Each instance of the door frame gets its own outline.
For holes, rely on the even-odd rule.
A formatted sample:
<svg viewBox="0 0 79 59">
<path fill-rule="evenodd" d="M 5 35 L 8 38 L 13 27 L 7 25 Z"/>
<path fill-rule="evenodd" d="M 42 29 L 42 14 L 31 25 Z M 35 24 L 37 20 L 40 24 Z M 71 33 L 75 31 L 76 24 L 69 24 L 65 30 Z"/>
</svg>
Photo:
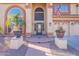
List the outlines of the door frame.
<svg viewBox="0 0 79 59">
<path fill-rule="evenodd" d="M 38 21 L 35 21 L 35 11 L 37 8 L 42 8 L 44 10 L 44 21 L 40 21 L 41 23 L 44 23 L 44 32 L 43 33 L 46 34 L 47 33 L 47 26 L 46 26 L 46 7 L 47 5 L 45 4 L 45 6 L 39 5 L 38 6 L 35 6 L 34 7 L 32 6 L 32 15 L 34 16 L 32 17 L 32 34 L 35 35 L 37 33 L 35 32 L 34 27 L 35 26 L 35 23 L 38 23 Z M 33 4 L 32 4 L 33 5 Z"/>
<path fill-rule="evenodd" d="M 35 31 L 36 31 L 36 35 L 43 35 L 43 31 L 44 31 L 44 23 L 37 23 L 35 24 Z M 40 31 L 42 31 L 40 33 L 38 32 L 38 25 L 40 25 L 41 27 Z M 42 27 L 43 26 L 43 27 Z"/>
</svg>

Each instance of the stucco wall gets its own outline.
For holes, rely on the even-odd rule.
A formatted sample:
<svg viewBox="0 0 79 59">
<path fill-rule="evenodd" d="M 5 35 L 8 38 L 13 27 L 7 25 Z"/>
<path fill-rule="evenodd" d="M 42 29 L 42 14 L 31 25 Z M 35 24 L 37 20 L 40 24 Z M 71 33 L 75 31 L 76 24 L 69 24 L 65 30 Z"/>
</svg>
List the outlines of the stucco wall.
<svg viewBox="0 0 79 59">
<path fill-rule="evenodd" d="M 47 32 L 50 36 L 50 34 L 53 35 L 53 21 L 52 16 L 53 16 L 52 12 L 52 8 L 47 8 Z"/>
<path fill-rule="evenodd" d="M 70 25 L 70 33 L 71 37 L 73 35 L 79 35 L 79 24 L 77 22 L 76 24 Z"/>
<path fill-rule="evenodd" d="M 0 4 L 0 24 L 3 28 L 4 30 L 5 28 L 4 29 L 5 23 L 6 18 L 4 18 L 8 15 L 7 14 L 5 15 L 6 12 L 8 8 L 14 5 L 15 5 L 19 6 L 25 10 L 26 16 L 25 15 L 26 19 L 26 33 L 32 33 L 33 29 L 33 8 L 34 10 L 37 6 L 38 8 L 40 5 L 39 3 L 39 6 L 38 5 L 34 8 L 34 5 L 32 6 L 27 7 L 26 4 Z M 47 34 L 52 34 L 56 35 L 55 32 L 55 31 L 59 25 L 60 24 L 54 24 L 53 20 L 63 20 L 65 22 L 64 20 L 79 20 L 79 16 L 66 16 L 58 17 L 54 17 L 52 13 L 53 13 L 53 8 L 48 4 L 46 5 L 44 5 L 44 6 L 46 9 L 46 20 L 45 18 L 46 22 L 46 28 L 47 26 L 46 30 L 47 28 L 46 32 L 47 30 Z M 79 24 L 69 25 L 68 23 L 64 23 L 64 25 L 61 21 L 61 26 L 63 26 L 64 30 L 65 28 L 66 34 L 64 35 L 70 35 L 68 34 L 73 35 L 79 35 Z M 79 12 L 77 13 L 77 11 L 76 4 L 70 4 L 71 9 L 70 10 L 71 15 L 72 14 L 79 14 Z M 79 6 L 78 9 L 79 10 Z M 31 9 L 31 7 L 32 7 L 32 8 Z M 42 6 L 42 7 L 43 7 L 43 6 Z"/>
<path fill-rule="evenodd" d="M 32 9 L 30 8 L 29 7 L 26 11 L 26 20 L 27 18 L 26 23 L 26 35 L 31 35 L 32 33 Z"/>
<path fill-rule="evenodd" d="M 72 35 L 79 35 L 79 18 L 77 18 L 75 17 L 75 18 L 54 18 L 54 20 L 56 23 L 59 23 L 59 24 L 54 24 L 54 31 L 56 30 L 58 26 L 61 25 L 65 29 L 66 32 L 65 33 L 66 36 L 68 36 L 69 35 L 72 36 Z M 63 20 L 59 22 L 57 22 L 58 20 Z M 55 32 L 54 32 L 54 35 L 56 35 Z M 72 21 L 69 21 L 69 20 L 72 20 Z M 76 21 L 73 21 L 73 20 L 76 20 Z M 63 22 L 62 22 L 63 21 Z M 64 24 L 63 23 L 64 23 Z M 72 24 L 73 23 L 73 24 Z"/>
<path fill-rule="evenodd" d="M 70 9 L 71 7 L 70 12 L 72 14 L 77 14 L 77 11 L 76 4 L 70 4 Z"/>
</svg>

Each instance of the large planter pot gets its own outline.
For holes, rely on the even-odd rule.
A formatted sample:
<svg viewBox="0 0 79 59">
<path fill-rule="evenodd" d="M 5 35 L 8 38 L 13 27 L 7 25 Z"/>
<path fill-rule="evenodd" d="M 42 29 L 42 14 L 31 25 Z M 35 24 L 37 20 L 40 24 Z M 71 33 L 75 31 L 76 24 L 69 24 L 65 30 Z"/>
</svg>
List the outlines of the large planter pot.
<svg viewBox="0 0 79 59">
<path fill-rule="evenodd" d="M 61 27 L 58 27 L 57 31 L 56 29 L 56 34 L 57 38 L 63 38 L 65 33 L 64 29 L 60 26 Z"/>
<path fill-rule="evenodd" d="M 18 38 L 21 37 L 22 31 L 14 31 L 14 35 Z"/>
<path fill-rule="evenodd" d="M 65 33 L 66 32 L 56 32 L 57 39 L 58 38 L 63 38 Z"/>
<path fill-rule="evenodd" d="M 22 35 L 21 37 L 17 38 L 16 37 L 12 37 L 9 43 L 9 48 L 12 49 L 18 49 L 24 44 L 23 37 Z"/>
<path fill-rule="evenodd" d="M 67 49 L 67 40 L 61 40 L 63 39 L 62 37 L 60 41 L 60 38 L 55 38 L 55 43 L 58 48 L 63 49 Z"/>
</svg>

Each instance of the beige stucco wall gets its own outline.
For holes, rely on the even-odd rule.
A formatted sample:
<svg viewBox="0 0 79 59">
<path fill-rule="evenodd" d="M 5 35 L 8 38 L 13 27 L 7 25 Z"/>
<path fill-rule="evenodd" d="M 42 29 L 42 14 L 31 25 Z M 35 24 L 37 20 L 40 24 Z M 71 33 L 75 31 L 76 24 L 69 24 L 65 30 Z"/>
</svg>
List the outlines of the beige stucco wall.
<svg viewBox="0 0 79 59">
<path fill-rule="evenodd" d="M 70 33 L 71 37 L 73 35 L 79 35 L 79 24 L 77 23 L 73 25 L 70 25 Z"/>
<path fill-rule="evenodd" d="M 70 11 L 71 15 L 67 16 L 69 15 L 65 16 L 59 17 L 54 16 L 53 19 L 53 20 L 57 20 L 57 21 L 61 20 L 65 23 L 67 19 L 68 22 L 70 19 L 70 22 L 71 23 L 62 24 L 62 22 L 60 21 L 62 25 L 61 25 L 65 30 L 65 32 L 66 30 L 65 35 L 71 35 L 69 36 L 75 35 L 79 35 L 79 24 L 77 23 L 73 25 L 70 24 L 73 22 L 71 20 L 76 20 L 78 22 L 79 22 L 78 19 L 79 21 L 79 16 L 75 16 L 72 14 L 79 14 L 79 10 L 78 12 L 79 8 L 79 6 L 77 9 L 76 4 L 70 4 L 70 9 L 71 7 Z M 55 37 L 56 35 L 55 30 L 56 30 L 59 25 L 60 24 L 54 24 L 54 30 L 53 28 L 54 32 Z M 76 21 L 73 21 L 74 23 Z M 64 22 L 64 20 L 65 20 L 65 21 Z"/>
<path fill-rule="evenodd" d="M 70 12 L 72 14 L 77 14 L 77 11 L 76 4 L 70 4 L 70 9 L 71 7 Z"/>
<path fill-rule="evenodd" d="M 70 18 L 72 17 L 68 18 L 54 18 L 54 20 L 62 20 L 63 22 L 60 21 L 59 23 L 65 23 L 60 25 L 64 27 L 62 28 L 64 28 L 66 32 L 65 35 L 71 35 L 69 36 L 75 35 L 79 35 L 79 23 L 78 25 L 79 21 L 78 22 L 79 18 L 77 17 L 78 18 L 74 17 Z M 59 25 L 60 24 L 55 24 L 54 26 L 54 32 L 56 30 L 56 29 Z M 74 21 L 68 21 L 71 23 L 66 22 L 66 20 L 78 20 L 76 22 Z M 74 23 L 74 25 L 70 24 L 73 23 Z M 54 35 L 56 35 L 55 32 L 54 33 Z M 64 20 L 65 20 L 65 21 L 64 22 Z"/>
<path fill-rule="evenodd" d="M 45 5 L 46 4 L 40 5 L 40 4 L 35 6 L 33 5 L 28 8 L 26 8 L 26 4 L 16 4 L 25 10 L 26 16 L 26 34 L 31 33 L 32 35 L 34 25 L 33 27 L 33 19 L 34 21 L 33 15 L 34 17 L 33 11 L 36 9 L 34 8 L 41 7 L 44 9 L 46 9 L 45 12 L 45 17 L 46 23 L 45 21 L 46 26 L 46 30 L 47 34 L 57 35 L 55 33 L 55 31 L 59 25 L 58 24 L 54 24 L 53 20 L 79 20 L 79 16 L 69 16 L 57 17 L 53 17 L 53 8 L 51 7 L 47 7 L 48 5 L 47 4 Z M 65 30 L 66 30 L 66 34 L 64 35 L 69 35 L 69 31 L 70 31 L 70 35 L 79 35 L 79 24 L 72 25 L 66 24 L 62 24 L 62 23 L 61 21 L 61 27 L 62 25 Z M 17 5 L 15 4 L 0 4 L 0 25 L 4 28 L 5 23 L 4 25 L 4 23 L 6 19 L 5 18 L 5 14 L 8 8 L 14 5 Z M 76 4 L 70 4 L 71 9 L 70 10 L 71 14 L 77 14 L 77 11 Z M 79 12 L 78 10 L 78 15 L 79 13 Z M 70 25 L 70 30 L 69 28 Z M 79 6 L 78 9 L 79 10 Z M 31 9 L 31 7 L 32 7 L 32 8 Z M 6 16 L 7 16 L 7 15 L 6 14 Z"/>
<path fill-rule="evenodd" d="M 30 34 L 31 36 L 32 32 L 32 9 L 31 8 L 27 8 L 26 13 L 26 20 L 27 18 L 26 23 L 26 34 L 29 35 Z"/>
<path fill-rule="evenodd" d="M 77 12 L 79 16 L 79 5 L 77 8 L 78 9 Z"/>
<path fill-rule="evenodd" d="M 54 24 L 54 29 L 53 27 L 54 32 L 54 36 L 56 36 L 56 32 L 54 31 L 59 27 L 57 26 L 62 26 L 65 31 L 65 36 L 74 36 L 72 35 L 76 36 L 79 35 L 79 24 L 78 23 L 72 24 L 74 25 L 71 24 L 72 22 L 69 23 L 59 22 L 59 24 Z M 73 21 L 73 23 L 74 23 L 74 22 Z M 63 23 L 64 23 L 64 24 L 63 25 Z"/>
<path fill-rule="evenodd" d="M 47 34 L 49 35 L 53 35 L 53 28 L 54 28 L 53 24 L 53 20 L 52 15 L 53 17 L 52 9 L 54 8 L 47 8 Z"/>
</svg>

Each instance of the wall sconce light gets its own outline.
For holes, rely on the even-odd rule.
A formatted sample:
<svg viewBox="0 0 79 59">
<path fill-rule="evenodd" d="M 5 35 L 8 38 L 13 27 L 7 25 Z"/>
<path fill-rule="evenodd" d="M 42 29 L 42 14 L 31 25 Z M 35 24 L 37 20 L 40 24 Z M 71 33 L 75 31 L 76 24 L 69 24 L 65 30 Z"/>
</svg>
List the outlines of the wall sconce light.
<svg viewBox="0 0 79 59">
<path fill-rule="evenodd" d="M 49 25 L 50 26 L 53 24 L 50 22 Z"/>
</svg>

